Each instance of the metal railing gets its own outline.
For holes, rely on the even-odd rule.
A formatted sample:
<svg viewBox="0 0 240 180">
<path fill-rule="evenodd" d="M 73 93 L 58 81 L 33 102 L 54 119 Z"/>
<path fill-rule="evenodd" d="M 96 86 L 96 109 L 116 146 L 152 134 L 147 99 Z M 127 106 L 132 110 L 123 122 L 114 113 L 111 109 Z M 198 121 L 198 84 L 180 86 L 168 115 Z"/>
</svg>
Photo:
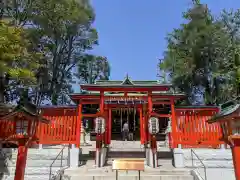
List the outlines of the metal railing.
<svg viewBox="0 0 240 180">
<path fill-rule="evenodd" d="M 58 154 L 53 161 L 50 166 L 49 180 L 51 180 L 53 175 L 52 170 L 53 166 L 56 161 L 56 159 L 57 161 L 59 157 L 61 157 L 60 162 L 60 170 L 63 166 L 63 153 L 65 148 L 67 147 L 69 147 L 65 145 Z"/>
<path fill-rule="evenodd" d="M 205 169 L 207 169 L 203 162 L 200 158 L 195 152 L 192 148 L 191 150 L 192 162 L 192 166 L 196 168 L 196 169 L 200 167 L 198 166 L 197 168 L 194 164 L 194 154 L 195 156 L 198 160 L 199 160 L 202 165 L 201 167 L 203 167 L 204 171 L 204 178 L 202 177 L 200 173 L 198 174 L 200 175 L 202 179 L 207 180 L 207 170 Z"/>
</svg>

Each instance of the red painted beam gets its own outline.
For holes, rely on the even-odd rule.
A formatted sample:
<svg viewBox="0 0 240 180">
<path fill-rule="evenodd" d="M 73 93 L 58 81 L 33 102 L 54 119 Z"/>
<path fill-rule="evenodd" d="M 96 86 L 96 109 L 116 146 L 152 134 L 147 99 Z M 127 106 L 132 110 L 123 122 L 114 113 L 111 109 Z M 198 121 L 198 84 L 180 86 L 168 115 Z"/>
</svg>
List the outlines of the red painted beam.
<svg viewBox="0 0 240 180">
<path fill-rule="evenodd" d="M 76 100 L 82 99 L 87 100 L 100 100 L 100 95 L 71 95 L 71 99 Z M 128 97 L 120 96 L 104 96 L 105 101 L 106 100 L 112 99 L 116 98 L 114 99 L 129 98 L 137 98 L 141 100 L 147 100 L 148 96 L 146 95 L 142 96 L 126 96 Z M 159 95 L 155 94 L 157 95 L 152 95 L 153 102 L 156 98 L 161 99 L 167 99 L 165 98 L 169 99 L 171 98 L 176 99 L 180 99 L 186 96 L 180 95 Z"/>
<path fill-rule="evenodd" d="M 177 108 L 176 106 L 175 111 L 217 111 L 220 109 L 218 107 L 214 107 L 208 106 L 210 107 L 205 107 L 191 108 L 188 107 L 184 108 L 185 107 Z"/>
<path fill-rule="evenodd" d="M 116 108 L 130 108 L 137 107 L 135 108 L 139 107 L 142 107 L 142 104 L 136 104 L 138 105 L 130 104 L 125 105 L 113 104 L 107 104 L 107 108 L 104 109 L 108 109 L 108 107 L 113 109 Z"/>
<path fill-rule="evenodd" d="M 82 117 L 95 117 L 99 116 L 98 112 L 97 114 L 82 114 Z"/>
<path fill-rule="evenodd" d="M 151 116 L 162 117 L 171 117 L 171 115 L 169 114 L 160 114 L 153 112 L 149 115 Z"/>
<path fill-rule="evenodd" d="M 100 104 L 100 101 L 98 100 L 84 100 L 80 103 L 83 104 Z"/>
<path fill-rule="evenodd" d="M 154 102 L 153 100 L 153 105 L 165 104 L 170 105 L 171 103 L 172 102 L 160 101 L 156 101 Z"/>
</svg>

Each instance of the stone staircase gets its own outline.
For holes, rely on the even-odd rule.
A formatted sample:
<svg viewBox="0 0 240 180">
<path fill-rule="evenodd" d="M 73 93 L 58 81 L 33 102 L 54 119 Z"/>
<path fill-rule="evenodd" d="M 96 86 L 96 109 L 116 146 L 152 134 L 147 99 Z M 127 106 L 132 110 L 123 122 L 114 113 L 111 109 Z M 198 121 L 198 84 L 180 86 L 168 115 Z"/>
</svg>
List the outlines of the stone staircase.
<svg viewBox="0 0 240 180">
<path fill-rule="evenodd" d="M 112 139 L 109 149 L 107 164 L 105 167 L 99 168 L 95 168 L 95 161 L 88 159 L 83 165 L 78 168 L 74 169 L 65 169 L 64 175 L 66 179 L 77 180 L 81 179 L 82 180 L 116 180 L 116 173 L 112 169 L 112 163 L 114 159 L 123 158 L 145 158 L 145 153 L 143 148 L 139 141 L 113 141 Z M 141 180 L 194 180 L 194 178 L 191 174 L 191 169 L 177 169 L 173 167 L 172 162 L 172 153 L 169 149 L 158 143 L 159 149 L 158 148 L 159 160 L 158 161 L 159 167 L 155 169 L 145 166 L 145 171 L 141 173 Z M 119 175 L 118 180 L 134 180 L 138 179 L 138 172 L 131 171 L 125 172 L 127 171 L 119 171 Z M 83 154 L 88 153 L 93 150 L 95 150 L 95 145 L 89 142 L 89 146 L 83 147 Z"/>
<path fill-rule="evenodd" d="M 191 150 L 189 149 L 183 149 L 184 157 L 184 163 L 186 168 L 196 169 L 195 170 L 200 176 L 204 178 L 206 172 L 206 174 L 208 179 L 229 180 L 235 180 L 235 175 L 233 165 L 231 149 L 193 149 L 193 150 L 196 155 L 192 154 Z M 205 169 L 203 166 L 204 163 Z M 195 156 L 197 155 L 198 157 Z"/>
<path fill-rule="evenodd" d="M 63 153 L 63 158 L 61 163 L 61 155 L 56 159 L 57 156 L 62 149 L 62 146 L 55 146 L 55 147 L 43 149 L 34 149 L 32 148 L 28 150 L 28 157 L 25 172 L 25 180 L 47 180 L 49 179 L 50 171 L 50 167 L 52 163 L 51 174 L 53 175 L 57 173 L 61 168 L 61 164 L 62 162 L 62 167 L 66 167 L 68 164 L 68 147 L 64 148 Z M 6 154 L 8 158 L 7 163 L 7 168 L 5 165 L 6 160 L 4 160 L 4 157 L 0 156 L 0 171 L 3 175 L 2 180 L 13 180 L 14 178 L 16 166 L 17 154 L 17 149 L 12 149 L 8 148 L 10 149 L 3 149 L 4 153 Z M 54 159 L 56 161 L 53 163 Z"/>
<path fill-rule="evenodd" d="M 87 163 L 89 164 L 84 167 L 80 167 L 76 169 L 66 169 L 64 173 L 66 179 L 77 180 L 81 179 L 82 180 L 112 180 L 116 179 L 116 173 L 111 169 L 111 165 L 101 168 L 96 168 L 94 167 L 94 163 Z M 191 171 L 186 169 L 181 169 L 169 168 L 169 165 L 170 161 L 166 161 L 165 164 L 167 166 L 162 165 L 161 167 L 154 169 L 146 166 L 144 172 L 141 172 L 141 180 L 149 180 L 147 179 L 156 180 L 194 180 L 194 178 L 191 174 Z M 138 179 L 138 172 L 134 171 L 119 171 L 118 175 L 118 180 L 134 180 Z"/>
</svg>

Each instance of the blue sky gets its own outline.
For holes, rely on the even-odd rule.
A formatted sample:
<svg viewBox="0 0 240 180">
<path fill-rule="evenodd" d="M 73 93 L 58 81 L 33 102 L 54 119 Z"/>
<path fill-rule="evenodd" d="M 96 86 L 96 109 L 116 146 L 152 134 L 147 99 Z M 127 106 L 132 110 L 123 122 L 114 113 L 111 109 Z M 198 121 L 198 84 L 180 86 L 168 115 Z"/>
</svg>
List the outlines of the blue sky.
<svg viewBox="0 0 240 180">
<path fill-rule="evenodd" d="M 122 80 L 125 76 L 127 72 L 131 78 L 135 80 L 154 80 L 156 79 L 158 59 L 162 56 L 163 52 L 166 48 L 166 43 L 165 39 L 166 35 L 183 22 L 182 16 L 182 12 L 191 6 L 191 0 L 110 0 L 91 0 L 96 13 L 96 20 L 94 24 L 99 34 L 99 46 L 94 48 L 93 53 L 99 55 L 106 56 L 110 62 L 111 68 L 111 79 L 118 80 Z M 202 0 L 201 3 L 207 3 L 213 14 L 217 14 L 224 8 L 228 9 L 238 7 L 240 7 L 240 0 Z"/>
</svg>

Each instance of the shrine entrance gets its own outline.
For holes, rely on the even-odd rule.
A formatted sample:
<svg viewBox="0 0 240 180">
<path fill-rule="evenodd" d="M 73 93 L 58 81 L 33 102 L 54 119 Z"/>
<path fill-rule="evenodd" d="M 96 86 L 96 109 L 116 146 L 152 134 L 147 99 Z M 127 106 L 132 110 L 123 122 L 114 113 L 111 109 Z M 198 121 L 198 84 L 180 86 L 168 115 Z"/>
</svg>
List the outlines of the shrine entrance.
<svg viewBox="0 0 240 180">
<path fill-rule="evenodd" d="M 122 133 L 123 125 L 126 121 L 128 123 L 129 127 L 129 132 L 132 136 L 133 137 L 128 140 L 140 140 L 140 128 L 139 124 L 140 118 L 139 113 L 137 110 L 137 108 L 131 108 L 125 107 L 127 108 L 120 108 L 112 109 L 112 136 L 111 140 L 122 140 Z"/>
<path fill-rule="evenodd" d="M 141 152 L 147 160 L 147 164 L 152 167 L 157 167 L 157 151 L 158 147 L 157 142 L 157 137 L 159 133 L 166 130 L 167 123 L 170 117 L 171 118 L 173 127 L 176 120 L 174 102 L 179 99 L 183 98 L 185 95 L 180 93 L 176 93 L 171 90 L 171 84 L 161 84 L 157 81 L 132 81 L 128 76 L 122 81 L 116 81 L 100 80 L 95 82 L 95 84 L 85 84 L 81 85 L 81 93 L 70 95 L 71 99 L 78 105 L 78 117 L 80 122 L 86 118 L 93 118 L 94 132 L 96 135 L 96 153 L 95 160 L 97 167 L 102 167 L 105 163 L 110 151 L 115 149 L 119 156 L 118 148 L 122 148 L 125 152 L 128 149 L 140 148 Z M 115 144 L 117 140 L 122 140 L 122 127 L 125 122 L 128 122 L 130 134 L 133 141 L 129 141 L 126 143 L 118 144 L 120 143 Z M 84 111 L 85 106 L 92 107 L 92 112 Z M 135 155 L 135 151 L 131 153 Z"/>
</svg>

